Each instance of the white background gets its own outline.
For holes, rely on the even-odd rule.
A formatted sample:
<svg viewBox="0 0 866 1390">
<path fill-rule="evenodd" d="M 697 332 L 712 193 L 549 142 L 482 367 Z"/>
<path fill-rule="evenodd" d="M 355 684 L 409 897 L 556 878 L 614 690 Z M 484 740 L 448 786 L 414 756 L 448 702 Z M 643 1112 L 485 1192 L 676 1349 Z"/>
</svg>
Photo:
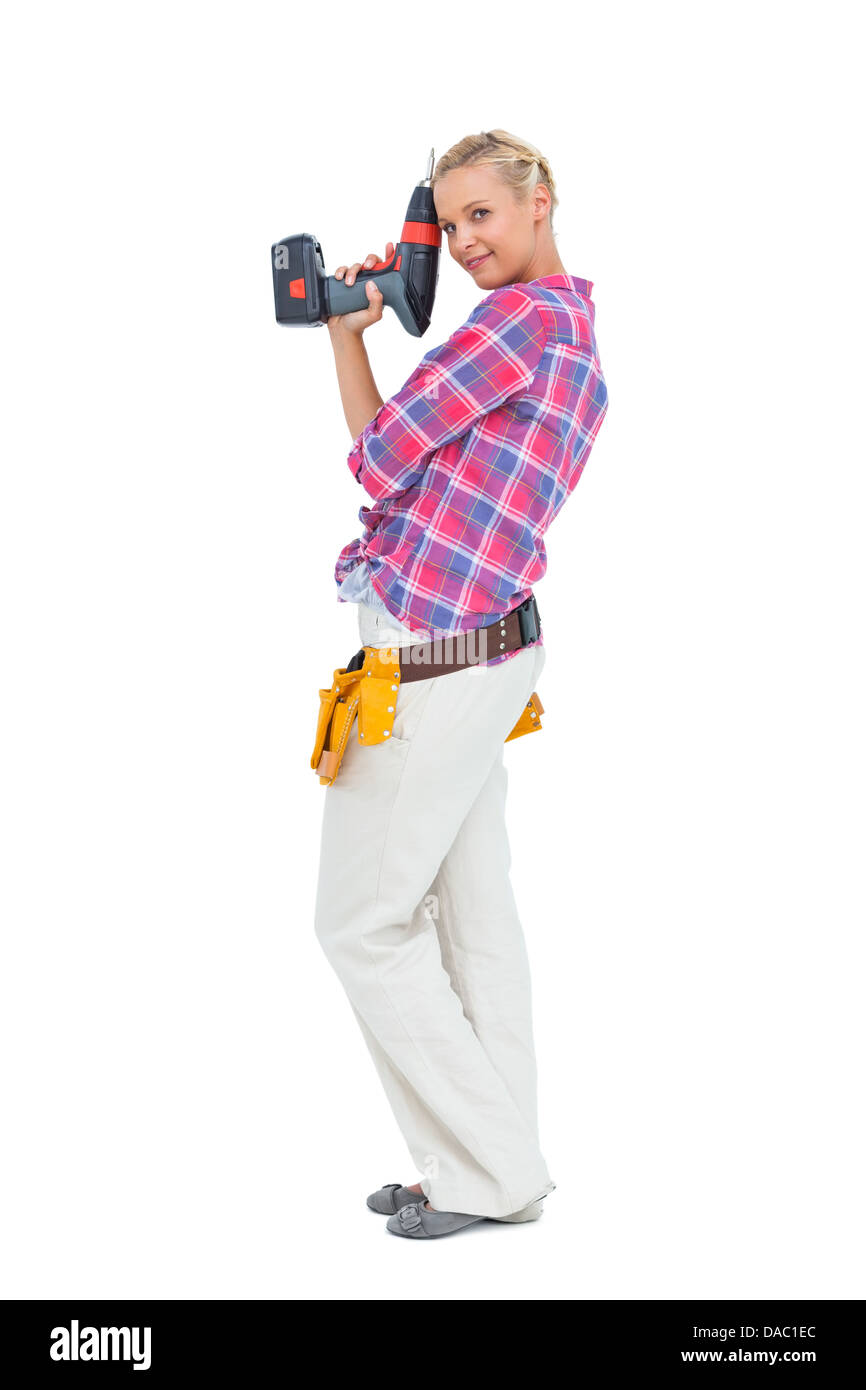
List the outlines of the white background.
<svg viewBox="0 0 866 1390">
<path fill-rule="evenodd" d="M 402 7 L 175 4 L 7 7 L 2 39 L 4 420 L 2 524 L 2 1286 L 4 1298 L 727 1299 L 864 1298 L 863 957 L 863 224 L 854 200 L 862 174 L 862 76 L 853 5 L 752 4 Z M 418 1180 L 342 991 L 311 930 L 323 789 L 308 766 L 319 690 L 358 647 L 354 607 L 337 604 L 332 568 L 366 498 L 345 467 L 350 443 L 326 331 L 275 325 L 270 243 L 305 230 L 320 238 L 329 272 L 395 240 L 429 152 L 496 125 L 529 139 L 550 157 L 560 199 L 553 225 L 568 273 L 592 279 L 610 410 L 580 483 L 548 534 L 549 573 L 537 587 L 547 646 L 544 731 L 507 748 L 514 884 L 533 961 L 542 1143 L 557 1189 L 533 1226 L 482 1225 L 420 1249 L 389 1235 L 363 1199 L 383 1182 Z M 431 329 L 419 343 L 387 311 L 365 337 L 378 386 L 386 399 L 482 296 L 445 253 Z"/>
</svg>

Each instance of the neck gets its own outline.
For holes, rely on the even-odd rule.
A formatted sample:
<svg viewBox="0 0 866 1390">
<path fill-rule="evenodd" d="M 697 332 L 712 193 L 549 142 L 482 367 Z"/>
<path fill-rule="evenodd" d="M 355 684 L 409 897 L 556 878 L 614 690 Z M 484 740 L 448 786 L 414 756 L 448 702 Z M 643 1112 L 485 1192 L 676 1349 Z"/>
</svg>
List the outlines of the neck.
<svg viewBox="0 0 866 1390">
<path fill-rule="evenodd" d="M 531 259 L 530 263 L 522 277 L 524 283 L 547 276 L 567 273 L 554 246 L 539 248 L 537 252 Z"/>
</svg>

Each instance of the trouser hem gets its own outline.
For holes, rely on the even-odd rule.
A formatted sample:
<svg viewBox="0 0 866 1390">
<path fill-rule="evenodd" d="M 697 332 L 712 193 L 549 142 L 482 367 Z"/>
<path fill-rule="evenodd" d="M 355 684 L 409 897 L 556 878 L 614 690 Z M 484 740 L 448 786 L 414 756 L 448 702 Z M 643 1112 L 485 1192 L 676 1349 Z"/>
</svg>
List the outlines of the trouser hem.
<svg viewBox="0 0 866 1390">
<path fill-rule="evenodd" d="M 463 1188 L 433 1179 L 421 1179 L 420 1184 L 427 1199 L 436 1210 L 490 1217 L 500 1217 L 514 1214 L 555 1189 L 556 1183 L 550 1180 L 540 1188 L 537 1183 L 529 1188 L 515 1189 L 515 1196 L 505 1195 L 498 1201 L 480 1191 Z"/>
</svg>

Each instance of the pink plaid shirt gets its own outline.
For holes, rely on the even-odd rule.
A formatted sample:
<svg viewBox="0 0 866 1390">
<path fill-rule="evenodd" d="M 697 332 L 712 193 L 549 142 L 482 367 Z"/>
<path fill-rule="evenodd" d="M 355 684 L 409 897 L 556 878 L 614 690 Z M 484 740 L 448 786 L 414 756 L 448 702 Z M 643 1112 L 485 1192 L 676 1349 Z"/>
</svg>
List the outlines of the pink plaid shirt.
<svg viewBox="0 0 866 1390">
<path fill-rule="evenodd" d="M 528 597 L 547 569 L 544 534 L 578 481 L 607 409 L 607 391 L 597 350 L 592 281 L 558 274 L 500 287 L 485 297 L 446 342 L 428 352 L 397 394 L 388 399 L 354 441 L 347 464 L 374 504 L 359 509 L 365 532 L 341 550 L 334 573 L 339 586 L 358 565 L 365 564 L 375 593 L 401 623 L 432 638 L 489 625 Z M 516 653 L 490 659 L 491 665 Z"/>
</svg>

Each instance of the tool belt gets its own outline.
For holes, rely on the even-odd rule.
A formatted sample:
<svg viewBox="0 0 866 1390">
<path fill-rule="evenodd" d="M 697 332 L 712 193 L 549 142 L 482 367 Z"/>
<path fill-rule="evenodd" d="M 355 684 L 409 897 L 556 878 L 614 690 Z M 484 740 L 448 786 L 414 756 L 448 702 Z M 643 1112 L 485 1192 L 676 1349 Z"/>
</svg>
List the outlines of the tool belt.
<svg viewBox="0 0 866 1390">
<path fill-rule="evenodd" d="M 517 651 L 538 641 L 541 630 L 537 604 L 533 594 L 504 617 L 484 628 L 405 647 L 362 647 L 344 668 L 335 669 L 332 687 L 319 690 L 320 704 L 311 766 L 322 784 L 331 785 L 337 777 L 356 717 L 358 742 L 365 746 L 384 742 L 391 736 L 400 684 L 447 674 L 484 662 L 479 658 Z M 505 742 L 540 729 L 544 707 L 534 691 Z"/>
</svg>

